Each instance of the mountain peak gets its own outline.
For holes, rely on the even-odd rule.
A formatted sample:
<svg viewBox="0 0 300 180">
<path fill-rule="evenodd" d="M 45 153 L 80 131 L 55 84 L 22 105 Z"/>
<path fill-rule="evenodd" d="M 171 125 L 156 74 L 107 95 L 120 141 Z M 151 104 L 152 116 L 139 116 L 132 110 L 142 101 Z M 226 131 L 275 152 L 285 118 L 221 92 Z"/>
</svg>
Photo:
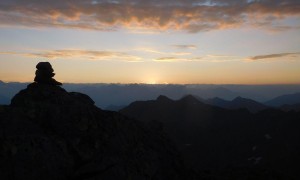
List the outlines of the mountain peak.
<svg viewBox="0 0 300 180">
<path fill-rule="evenodd" d="M 162 95 L 159 95 L 156 100 L 159 101 L 163 102 L 164 101 L 173 101 L 171 99 L 166 96 Z"/>
<path fill-rule="evenodd" d="M 247 102 L 248 99 L 246 99 L 240 96 L 238 96 L 231 101 L 233 103 L 242 103 Z"/>
<path fill-rule="evenodd" d="M 181 101 L 189 103 L 200 103 L 200 102 L 197 98 L 192 95 L 188 94 L 190 95 L 187 95 L 180 99 L 179 101 Z"/>
<path fill-rule="evenodd" d="M 232 100 L 234 101 L 238 101 L 245 100 L 247 99 L 240 96 L 237 96 L 237 97 Z"/>
</svg>

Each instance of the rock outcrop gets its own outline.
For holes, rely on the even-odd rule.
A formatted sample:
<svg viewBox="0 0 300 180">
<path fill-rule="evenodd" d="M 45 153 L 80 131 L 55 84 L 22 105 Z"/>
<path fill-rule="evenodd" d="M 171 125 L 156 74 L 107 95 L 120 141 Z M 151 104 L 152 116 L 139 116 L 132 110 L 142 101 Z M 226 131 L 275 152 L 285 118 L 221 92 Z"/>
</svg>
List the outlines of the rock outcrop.
<svg viewBox="0 0 300 180">
<path fill-rule="evenodd" d="M 57 81 L 53 78 L 55 75 L 54 71 L 50 63 L 48 62 L 39 62 L 36 66 L 37 69 L 35 73 L 36 77 L 35 75 L 34 81 L 38 83 L 53 85 L 61 85 L 63 84 Z"/>
<path fill-rule="evenodd" d="M 74 180 L 89 179 L 97 180 L 134 179 L 138 180 L 147 179 L 182 179 L 184 172 L 184 168 L 178 153 L 163 132 L 157 128 L 150 128 L 143 123 L 128 118 L 116 112 L 104 111 L 96 107 L 93 100 L 86 95 L 79 93 L 70 93 L 54 83 L 46 83 L 37 81 L 18 93 L 12 100 L 10 106 L 3 106 L 0 110 L 0 175 L 1 179 L 19 180 L 23 179 L 64 180 L 70 179 Z"/>
</svg>

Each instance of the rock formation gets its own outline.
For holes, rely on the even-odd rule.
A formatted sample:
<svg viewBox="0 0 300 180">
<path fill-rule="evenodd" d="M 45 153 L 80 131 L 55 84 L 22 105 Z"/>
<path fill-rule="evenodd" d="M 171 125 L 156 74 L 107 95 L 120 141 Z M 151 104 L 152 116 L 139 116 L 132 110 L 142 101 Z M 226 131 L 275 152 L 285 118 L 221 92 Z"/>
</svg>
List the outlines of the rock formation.
<svg viewBox="0 0 300 180">
<path fill-rule="evenodd" d="M 126 117 L 116 112 L 104 111 L 96 107 L 93 100 L 86 95 L 79 93 L 70 93 L 55 84 L 52 80 L 48 81 L 50 76 L 54 74 L 48 66 L 43 64 L 37 66 L 38 70 L 42 69 L 43 75 L 48 73 L 47 78 L 38 78 L 36 83 L 29 84 L 27 88 L 19 92 L 12 100 L 10 106 L 4 106 L 0 108 L 0 175 L 1 179 L 19 180 L 23 179 L 64 180 L 95 180 L 99 179 L 103 180 L 126 179 L 138 180 L 149 179 L 183 179 L 184 167 L 177 151 L 162 131 L 156 128 L 151 128 L 143 123 Z"/>
<path fill-rule="evenodd" d="M 38 83 L 53 85 L 61 85 L 63 84 L 57 81 L 53 78 L 55 75 L 54 71 L 50 63 L 48 62 L 39 62 L 36 66 L 37 69 L 35 73 L 36 77 L 35 75 L 34 81 Z"/>
</svg>

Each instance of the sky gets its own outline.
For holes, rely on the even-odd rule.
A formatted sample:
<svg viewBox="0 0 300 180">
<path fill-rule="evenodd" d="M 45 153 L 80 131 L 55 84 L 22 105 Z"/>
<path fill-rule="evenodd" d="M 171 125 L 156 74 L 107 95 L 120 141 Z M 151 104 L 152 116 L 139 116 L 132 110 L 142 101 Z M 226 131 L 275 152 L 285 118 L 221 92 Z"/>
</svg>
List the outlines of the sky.
<svg viewBox="0 0 300 180">
<path fill-rule="evenodd" d="M 50 61 L 56 73 L 55 79 L 64 83 L 137 83 L 160 84 L 300 84 L 300 0 L 295 0 L 0 0 L 0 80 L 7 82 L 32 82 L 35 76 L 36 64 L 41 61 Z"/>
</svg>

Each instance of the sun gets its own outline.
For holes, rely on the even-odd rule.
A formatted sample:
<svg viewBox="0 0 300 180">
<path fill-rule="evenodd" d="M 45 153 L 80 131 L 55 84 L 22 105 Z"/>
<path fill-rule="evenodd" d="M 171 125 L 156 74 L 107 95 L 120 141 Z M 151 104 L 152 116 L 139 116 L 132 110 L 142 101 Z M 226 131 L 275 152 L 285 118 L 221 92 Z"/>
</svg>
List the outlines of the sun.
<svg viewBox="0 0 300 180">
<path fill-rule="evenodd" d="M 146 84 L 157 84 L 156 80 L 152 79 L 148 80 Z"/>
</svg>

